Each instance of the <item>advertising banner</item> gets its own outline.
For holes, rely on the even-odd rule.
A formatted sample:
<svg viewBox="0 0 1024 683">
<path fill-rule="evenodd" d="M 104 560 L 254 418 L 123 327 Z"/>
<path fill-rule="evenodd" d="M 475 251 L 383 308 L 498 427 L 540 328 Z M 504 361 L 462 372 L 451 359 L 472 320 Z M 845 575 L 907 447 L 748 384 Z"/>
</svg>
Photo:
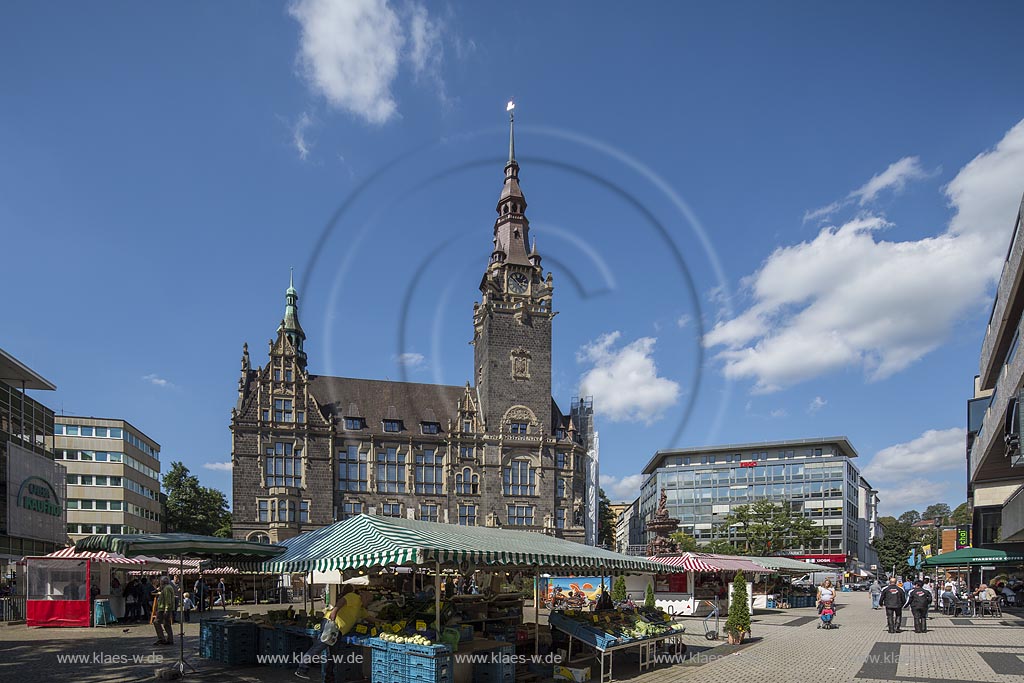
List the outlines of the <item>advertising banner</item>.
<svg viewBox="0 0 1024 683">
<path fill-rule="evenodd" d="M 971 547 L 971 541 L 970 539 L 971 529 L 970 525 L 958 525 L 956 528 L 956 550 Z"/>
</svg>

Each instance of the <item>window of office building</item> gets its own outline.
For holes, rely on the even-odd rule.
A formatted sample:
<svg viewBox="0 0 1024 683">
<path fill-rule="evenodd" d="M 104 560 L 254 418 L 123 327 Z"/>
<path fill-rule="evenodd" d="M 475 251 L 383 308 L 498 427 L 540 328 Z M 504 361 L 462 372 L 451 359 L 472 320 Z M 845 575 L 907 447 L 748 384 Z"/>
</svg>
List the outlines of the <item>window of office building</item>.
<svg viewBox="0 0 1024 683">
<path fill-rule="evenodd" d="M 555 512 L 555 518 L 556 528 L 560 529 L 564 529 L 566 524 L 566 508 L 557 508 Z"/>
<path fill-rule="evenodd" d="M 382 516 L 401 518 L 401 504 L 395 503 L 386 503 L 381 506 L 382 513 L 381 511 Z"/>
<path fill-rule="evenodd" d="M 364 492 L 368 490 L 368 452 L 359 450 L 358 445 L 350 445 L 338 451 L 338 474 L 339 478 L 338 489 L 342 491 L 353 491 Z"/>
<path fill-rule="evenodd" d="M 365 428 L 365 420 L 360 417 L 344 417 L 344 428 L 347 430 L 360 430 Z"/>
<path fill-rule="evenodd" d="M 421 453 L 415 454 L 415 489 L 417 494 L 425 494 L 430 495 L 442 493 L 442 470 L 443 455 L 436 455 L 435 448 L 424 448 Z"/>
<path fill-rule="evenodd" d="M 359 502 L 345 502 L 342 506 L 342 510 L 341 519 L 347 519 L 351 517 L 363 514 L 364 510 L 363 503 Z"/>
<path fill-rule="evenodd" d="M 398 452 L 397 448 L 389 447 L 377 453 L 377 491 L 385 493 L 404 493 L 406 488 L 406 473 L 405 454 Z"/>
<path fill-rule="evenodd" d="M 274 399 L 274 420 L 278 422 L 293 422 L 293 401 L 290 399 Z"/>
<path fill-rule="evenodd" d="M 477 507 L 474 505 L 459 505 L 459 525 L 466 526 L 476 526 Z"/>
<path fill-rule="evenodd" d="M 436 504 L 421 504 L 419 507 L 419 518 L 424 521 L 437 522 L 439 521 L 439 506 Z"/>
<path fill-rule="evenodd" d="M 383 420 L 383 432 L 397 432 L 401 431 L 402 427 L 402 422 L 399 420 Z"/>
</svg>

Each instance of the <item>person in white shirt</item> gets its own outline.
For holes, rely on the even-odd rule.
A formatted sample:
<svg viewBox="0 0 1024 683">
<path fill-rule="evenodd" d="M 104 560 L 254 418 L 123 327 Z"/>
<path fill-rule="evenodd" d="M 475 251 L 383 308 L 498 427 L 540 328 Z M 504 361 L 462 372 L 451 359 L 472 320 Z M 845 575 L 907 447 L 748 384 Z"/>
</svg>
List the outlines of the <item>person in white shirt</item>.
<svg viewBox="0 0 1024 683">
<path fill-rule="evenodd" d="M 828 602 L 832 602 L 834 603 L 836 592 L 830 580 L 826 579 L 818 588 L 817 595 L 817 605 L 819 614 L 821 613 L 824 603 Z"/>
</svg>

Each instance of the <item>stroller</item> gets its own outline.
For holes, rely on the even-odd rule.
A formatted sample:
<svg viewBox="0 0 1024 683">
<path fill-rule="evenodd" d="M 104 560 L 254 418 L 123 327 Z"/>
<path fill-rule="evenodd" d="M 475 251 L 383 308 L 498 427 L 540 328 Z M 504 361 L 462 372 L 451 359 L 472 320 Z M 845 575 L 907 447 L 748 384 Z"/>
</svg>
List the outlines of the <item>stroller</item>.
<svg viewBox="0 0 1024 683">
<path fill-rule="evenodd" d="M 833 601 L 826 601 L 822 603 L 820 615 L 821 620 L 817 627 L 818 628 L 832 629 L 837 627 L 837 625 L 834 621 L 835 610 Z"/>
</svg>

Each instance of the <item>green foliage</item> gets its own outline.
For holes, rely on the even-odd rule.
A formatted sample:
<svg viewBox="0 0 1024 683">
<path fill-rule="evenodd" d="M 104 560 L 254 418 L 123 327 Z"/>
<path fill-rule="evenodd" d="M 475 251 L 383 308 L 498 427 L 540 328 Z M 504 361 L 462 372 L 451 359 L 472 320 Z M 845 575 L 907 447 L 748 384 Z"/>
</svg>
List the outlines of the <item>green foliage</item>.
<svg viewBox="0 0 1024 683">
<path fill-rule="evenodd" d="M 695 538 L 683 531 L 678 531 L 670 534 L 671 541 L 672 540 L 678 544 L 680 552 L 696 552 L 698 549 L 698 544 Z"/>
<path fill-rule="evenodd" d="M 910 552 L 920 541 L 920 533 L 909 524 L 898 521 L 890 526 L 885 527 L 885 532 L 881 538 L 876 540 L 873 545 L 879 556 L 879 567 L 886 573 L 892 572 L 895 565 L 895 575 L 907 575 L 915 570 L 907 565 L 907 560 Z"/>
<path fill-rule="evenodd" d="M 799 513 L 794 513 L 788 505 L 775 503 L 767 499 L 761 499 L 751 505 L 737 505 L 725 519 L 725 525 L 737 527 L 737 532 L 745 538 L 744 545 L 745 554 L 757 556 L 769 556 L 788 548 L 802 548 L 823 537 L 826 528 L 814 525 L 812 520 Z"/>
<path fill-rule="evenodd" d="M 172 462 L 170 469 L 163 477 L 163 486 L 167 496 L 165 519 L 167 529 L 175 532 L 208 535 L 231 536 L 231 518 L 226 498 L 220 490 L 200 486 L 198 478 L 190 473 L 189 469 L 180 462 Z"/>
<path fill-rule="evenodd" d="M 615 546 L 615 534 L 616 516 L 610 507 L 610 501 L 602 487 L 599 491 L 598 520 L 598 545 L 605 546 L 611 548 Z"/>
<path fill-rule="evenodd" d="M 950 522 L 957 525 L 970 524 L 972 521 L 967 502 L 963 502 L 950 514 Z"/>
<path fill-rule="evenodd" d="M 748 602 L 748 595 L 745 577 L 743 571 L 739 570 L 735 575 L 733 583 L 733 591 L 729 607 L 728 616 L 725 627 L 726 632 L 735 633 L 749 633 L 751 628 L 750 613 Z"/>
<path fill-rule="evenodd" d="M 627 596 L 626 578 L 620 574 L 614 581 L 611 593 L 612 599 L 616 602 L 621 602 L 625 600 Z"/>
<path fill-rule="evenodd" d="M 648 583 L 645 595 L 644 606 L 650 608 L 655 608 L 655 597 L 653 588 L 653 584 Z"/>
<path fill-rule="evenodd" d="M 928 506 L 922 514 L 922 519 L 930 520 L 937 519 L 941 519 L 944 524 L 951 514 L 951 510 L 948 504 L 944 503 L 936 503 Z"/>
<path fill-rule="evenodd" d="M 908 510 L 900 515 L 897 521 L 903 524 L 910 525 L 921 520 L 921 514 L 916 510 Z"/>
<path fill-rule="evenodd" d="M 715 538 L 698 547 L 699 551 L 709 553 L 731 555 L 747 555 L 746 548 L 739 548 L 732 543 L 722 538 Z"/>
<path fill-rule="evenodd" d="M 877 519 L 879 523 L 884 529 L 888 529 L 893 526 L 899 523 L 895 517 L 891 516 L 882 516 Z"/>
</svg>

